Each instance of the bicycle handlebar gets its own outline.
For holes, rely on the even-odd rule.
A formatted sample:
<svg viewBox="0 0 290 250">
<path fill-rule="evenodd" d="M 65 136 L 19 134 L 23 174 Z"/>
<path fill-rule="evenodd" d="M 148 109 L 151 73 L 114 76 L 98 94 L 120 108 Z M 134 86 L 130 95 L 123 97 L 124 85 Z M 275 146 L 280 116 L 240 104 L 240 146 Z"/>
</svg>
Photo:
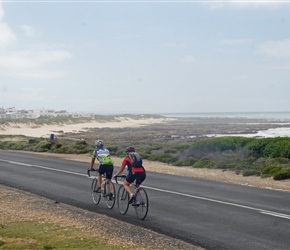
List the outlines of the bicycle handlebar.
<svg viewBox="0 0 290 250">
<path fill-rule="evenodd" d="M 123 179 L 127 178 L 126 177 L 126 175 L 124 174 L 122 175 L 114 176 L 114 178 L 117 184 L 118 184 L 118 178 Z"/>
<path fill-rule="evenodd" d="M 100 169 L 96 169 L 92 168 L 94 169 L 88 169 L 87 172 L 88 177 L 92 176 L 90 174 L 90 172 L 98 172 L 99 170 Z"/>
</svg>

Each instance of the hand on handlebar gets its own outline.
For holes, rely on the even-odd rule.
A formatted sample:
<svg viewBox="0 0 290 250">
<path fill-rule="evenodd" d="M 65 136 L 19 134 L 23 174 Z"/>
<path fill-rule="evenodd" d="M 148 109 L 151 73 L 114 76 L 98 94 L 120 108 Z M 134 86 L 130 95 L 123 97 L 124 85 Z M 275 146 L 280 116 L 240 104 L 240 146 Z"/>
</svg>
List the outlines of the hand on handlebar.
<svg viewBox="0 0 290 250">
<path fill-rule="evenodd" d="M 87 171 L 87 174 L 90 178 L 90 171 L 97 171 L 93 168 L 91 169 L 90 167 Z"/>
</svg>

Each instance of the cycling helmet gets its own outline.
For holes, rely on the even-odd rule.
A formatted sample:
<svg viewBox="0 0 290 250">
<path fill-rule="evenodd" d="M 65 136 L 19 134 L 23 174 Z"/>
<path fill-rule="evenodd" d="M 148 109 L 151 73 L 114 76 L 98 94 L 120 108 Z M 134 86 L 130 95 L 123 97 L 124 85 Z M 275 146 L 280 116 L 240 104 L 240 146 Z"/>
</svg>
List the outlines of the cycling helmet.
<svg viewBox="0 0 290 250">
<path fill-rule="evenodd" d="M 104 145 L 104 144 L 103 140 L 99 140 L 95 141 L 94 145 L 98 147 L 103 147 Z"/>
<path fill-rule="evenodd" d="M 130 146 L 126 148 L 126 153 L 133 152 L 135 152 L 135 148 L 131 146 Z"/>
</svg>

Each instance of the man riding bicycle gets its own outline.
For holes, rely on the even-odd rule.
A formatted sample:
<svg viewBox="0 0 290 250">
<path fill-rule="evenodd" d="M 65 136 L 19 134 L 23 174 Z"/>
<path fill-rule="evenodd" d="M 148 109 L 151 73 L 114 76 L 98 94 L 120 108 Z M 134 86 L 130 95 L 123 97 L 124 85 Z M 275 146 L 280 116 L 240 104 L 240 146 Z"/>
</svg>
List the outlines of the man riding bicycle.
<svg viewBox="0 0 290 250">
<path fill-rule="evenodd" d="M 112 178 L 112 176 L 114 168 L 113 164 L 114 162 L 110 157 L 110 152 L 108 149 L 104 148 L 104 142 L 101 140 L 96 140 L 94 144 L 96 147 L 92 154 L 92 157 L 90 165 L 90 170 L 93 170 L 93 167 L 95 163 L 95 159 L 97 159 L 98 160 L 100 164 L 98 174 L 98 188 L 96 191 L 96 192 L 101 193 L 102 176 L 105 172 L 107 180 Z"/>
<path fill-rule="evenodd" d="M 132 203 L 134 196 L 130 187 L 130 184 L 134 182 L 136 180 L 135 184 L 138 188 L 142 182 L 146 179 L 146 172 L 142 164 L 142 160 L 139 154 L 135 152 L 135 148 L 131 146 L 130 146 L 126 148 L 126 154 L 127 154 L 123 160 L 120 168 L 117 172 L 115 176 L 117 176 L 121 174 L 126 166 L 128 167 L 129 174 L 127 175 L 126 180 L 125 180 L 123 185 L 125 189 L 128 193 L 130 198 L 129 203 Z"/>
</svg>

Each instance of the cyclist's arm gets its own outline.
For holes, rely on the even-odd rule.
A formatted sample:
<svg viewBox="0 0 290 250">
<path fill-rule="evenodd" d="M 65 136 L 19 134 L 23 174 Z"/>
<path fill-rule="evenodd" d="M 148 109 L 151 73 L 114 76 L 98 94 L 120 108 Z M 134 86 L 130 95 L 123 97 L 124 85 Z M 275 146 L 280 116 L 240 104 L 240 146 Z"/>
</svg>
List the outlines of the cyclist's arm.
<svg viewBox="0 0 290 250">
<path fill-rule="evenodd" d="M 127 164 L 126 158 L 125 158 L 122 163 L 120 169 L 117 171 L 116 176 L 120 175 L 123 171 Z"/>
<path fill-rule="evenodd" d="M 92 170 L 94 166 L 95 160 L 95 158 L 92 158 L 90 164 L 90 169 Z"/>
</svg>

